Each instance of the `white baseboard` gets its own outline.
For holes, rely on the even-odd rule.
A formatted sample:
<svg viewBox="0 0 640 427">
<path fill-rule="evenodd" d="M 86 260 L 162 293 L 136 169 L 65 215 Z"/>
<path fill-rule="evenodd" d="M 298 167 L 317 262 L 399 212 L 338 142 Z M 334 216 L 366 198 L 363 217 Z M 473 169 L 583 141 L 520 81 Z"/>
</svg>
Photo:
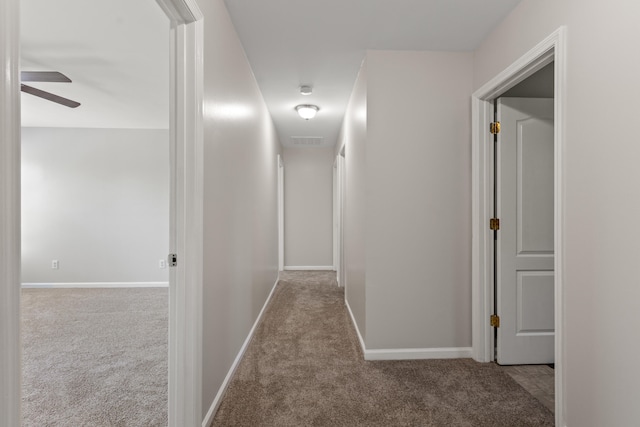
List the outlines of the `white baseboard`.
<svg viewBox="0 0 640 427">
<path fill-rule="evenodd" d="M 345 303 L 353 324 L 356 330 L 357 334 L 364 356 L 364 360 L 411 360 L 434 359 L 467 358 L 472 358 L 472 347 L 442 348 L 418 348 L 396 349 L 367 349 L 363 338 L 361 334 L 352 311 L 346 298 Z"/>
<path fill-rule="evenodd" d="M 202 427 L 209 427 L 220 405 L 231 379 L 244 355 L 247 348 L 253 337 L 254 332 L 262 320 L 263 315 L 266 308 L 271 299 L 279 281 L 279 275 L 269 294 L 248 335 L 238 353 L 227 374 L 214 399 L 202 423 Z"/>
<path fill-rule="evenodd" d="M 345 304 L 347 308 L 348 312 L 350 316 L 358 337 L 361 348 L 364 354 L 366 355 L 366 348 L 364 340 L 361 334 L 354 316 L 346 297 L 345 298 Z M 366 361 L 366 357 L 365 355 L 365 359 Z"/>
<path fill-rule="evenodd" d="M 457 347 L 455 348 L 419 348 L 397 349 L 371 349 L 365 350 L 364 354 L 365 360 L 412 360 L 433 359 L 472 358 L 472 347 Z"/>
<path fill-rule="evenodd" d="M 161 287 L 169 287 L 169 282 L 72 282 L 70 283 L 21 283 L 22 288 L 138 288 Z"/>
<path fill-rule="evenodd" d="M 293 271 L 307 271 L 311 270 L 322 271 L 335 271 L 334 267 L 332 266 L 286 266 L 285 265 L 284 270 Z"/>
</svg>

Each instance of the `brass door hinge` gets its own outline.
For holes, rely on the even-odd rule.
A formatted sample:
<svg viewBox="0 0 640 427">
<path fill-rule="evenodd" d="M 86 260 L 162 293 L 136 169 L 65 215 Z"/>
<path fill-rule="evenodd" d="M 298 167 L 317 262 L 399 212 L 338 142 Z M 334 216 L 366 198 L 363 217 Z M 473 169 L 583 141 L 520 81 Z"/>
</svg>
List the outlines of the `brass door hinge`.
<svg viewBox="0 0 640 427">
<path fill-rule="evenodd" d="M 499 316 L 495 314 L 490 316 L 490 326 L 493 327 L 497 328 L 500 327 L 500 318 Z"/>
<path fill-rule="evenodd" d="M 501 122 L 498 121 L 490 123 L 490 133 L 495 135 L 500 133 L 500 123 Z"/>
<path fill-rule="evenodd" d="M 500 230 L 500 220 L 497 218 L 491 218 L 490 221 L 490 230 L 491 230 L 495 231 Z"/>
</svg>

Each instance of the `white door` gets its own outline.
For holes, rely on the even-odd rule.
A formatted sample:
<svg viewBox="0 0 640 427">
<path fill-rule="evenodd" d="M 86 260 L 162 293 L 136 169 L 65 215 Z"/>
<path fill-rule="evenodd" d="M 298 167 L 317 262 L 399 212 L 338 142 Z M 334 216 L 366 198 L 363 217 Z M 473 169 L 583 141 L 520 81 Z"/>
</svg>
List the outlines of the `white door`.
<svg viewBox="0 0 640 427">
<path fill-rule="evenodd" d="M 511 98 L 499 98 L 498 103 L 498 119 L 501 123 L 501 129 L 498 135 L 497 186 L 497 216 L 500 220 L 500 229 L 497 233 L 497 270 L 496 274 L 497 313 L 500 317 L 500 325 L 497 329 L 497 363 L 502 364 L 541 364 L 554 362 L 554 150 L 553 99 Z"/>
</svg>

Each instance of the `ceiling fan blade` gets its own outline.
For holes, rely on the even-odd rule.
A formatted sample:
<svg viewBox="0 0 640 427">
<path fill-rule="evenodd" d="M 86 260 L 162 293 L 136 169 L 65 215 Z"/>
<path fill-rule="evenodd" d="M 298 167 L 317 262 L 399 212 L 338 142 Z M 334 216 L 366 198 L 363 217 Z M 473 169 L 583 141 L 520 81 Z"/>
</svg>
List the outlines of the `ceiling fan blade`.
<svg viewBox="0 0 640 427">
<path fill-rule="evenodd" d="M 71 81 L 68 77 L 63 74 L 59 72 L 53 71 L 21 71 L 21 81 L 26 82 L 61 82 L 70 83 Z"/>
<path fill-rule="evenodd" d="M 51 101 L 71 108 L 75 108 L 81 105 L 80 103 L 71 100 L 36 88 L 27 85 L 21 84 L 21 91 Z"/>
</svg>

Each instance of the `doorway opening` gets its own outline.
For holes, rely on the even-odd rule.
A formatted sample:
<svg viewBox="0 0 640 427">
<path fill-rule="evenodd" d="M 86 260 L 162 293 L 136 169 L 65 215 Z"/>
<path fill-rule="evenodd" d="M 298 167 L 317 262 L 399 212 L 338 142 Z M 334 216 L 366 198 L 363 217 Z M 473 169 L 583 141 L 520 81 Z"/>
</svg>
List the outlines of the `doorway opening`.
<svg viewBox="0 0 640 427">
<path fill-rule="evenodd" d="M 169 255 L 170 205 L 170 20 L 155 1 L 137 2 L 135 6 L 119 0 L 110 3 L 70 1 L 63 13 L 51 3 L 39 1 L 21 2 L 21 80 L 29 79 L 35 88 L 81 102 L 73 109 L 55 97 L 21 96 L 21 209 L 21 257 L 22 419 L 25 424 L 55 423 L 84 424 L 167 424 L 168 401 Z M 64 84 L 30 76 L 50 71 L 70 79 Z M 90 26 L 77 25 L 81 16 L 95 16 Z"/>
<path fill-rule="evenodd" d="M 171 187 L 171 234 L 170 250 L 178 254 L 178 265 L 170 271 L 171 292 L 169 312 L 169 426 L 194 425 L 201 423 L 202 317 L 202 204 L 202 82 L 203 16 L 194 2 L 189 0 L 157 0 L 171 21 L 171 113 L 170 149 L 174 176 Z M 0 32 L 6 42 L 0 50 L 0 57 L 6 72 L 0 87 L 0 97 L 4 105 L 0 112 L 0 132 L 3 136 L 2 157 L 0 201 L 0 230 L 1 238 L 0 281 L 0 394 L 7 397 L 0 402 L 0 412 L 6 425 L 20 425 L 21 412 L 20 355 L 20 272 L 21 268 L 20 233 L 20 88 L 19 60 L 20 30 L 19 0 L 5 0 L 0 7 L 2 23 Z"/>
<path fill-rule="evenodd" d="M 334 241 L 333 250 L 334 269 L 336 270 L 336 275 L 338 286 L 345 287 L 346 283 L 345 264 L 344 236 L 345 222 L 345 191 L 346 187 L 345 158 L 345 146 L 342 146 L 338 154 L 334 163 L 334 185 L 333 189 L 334 197 L 334 233 L 333 237 Z"/>
<path fill-rule="evenodd" d="M 473 130 L 472 160 L 473 174 L 472 210 L 473 230 L 472 264 L 473 356 L 476 361 L 490 362 L 495 359 L 496 342 L 494 309 L 501 306 L 498 300 L 501 290 L 493 285 L 500 285 L 500 254 L 494 253 L 495 235 L 495 208 L 500 206 L 500 194 L 494 194 L 494 185 L 499 185 L 494 175 L 494 168 L 500 161 L 500 147 L 494 152 L 494 137 L 489 130 L 489 124 L 494 122 L 494 102 L 520 83 L 553 63 L 553 144 L 552 225 L 553 276 L 550 280 L 548 273 L 520 275 L 519 288 L 520 293 L 527 278 L 529 284 L 544 282 L 547 290 L 550 282 L 554 308 L 548 309 L 553 313 L 555 334 L 552 339 L 555 364 L 555 406 L 556 423 L 562 426 L 564 418 L 562 359 L 563 353 L 563 250 L 563 191 L 564 105 L 566 51 L 565 44 L 565 29 L 561 27 L 473 94 L 472 98 Z M 549 300 L 549 292 L 544 292 L 536 301 Z M 505 323 L 500 318 L 500 328 Z M 515 321 L 523 322 L 521 317 Z"/>
<path fill-rule="evenodd" d="M 278 190 L 277 188 L 278 208 L 278 256 L 279 272 L 284 271 L 284 162 L 280 154 L 278 154 L 277 159 L 278 173 L 277 182 Z"/>
</svg>

